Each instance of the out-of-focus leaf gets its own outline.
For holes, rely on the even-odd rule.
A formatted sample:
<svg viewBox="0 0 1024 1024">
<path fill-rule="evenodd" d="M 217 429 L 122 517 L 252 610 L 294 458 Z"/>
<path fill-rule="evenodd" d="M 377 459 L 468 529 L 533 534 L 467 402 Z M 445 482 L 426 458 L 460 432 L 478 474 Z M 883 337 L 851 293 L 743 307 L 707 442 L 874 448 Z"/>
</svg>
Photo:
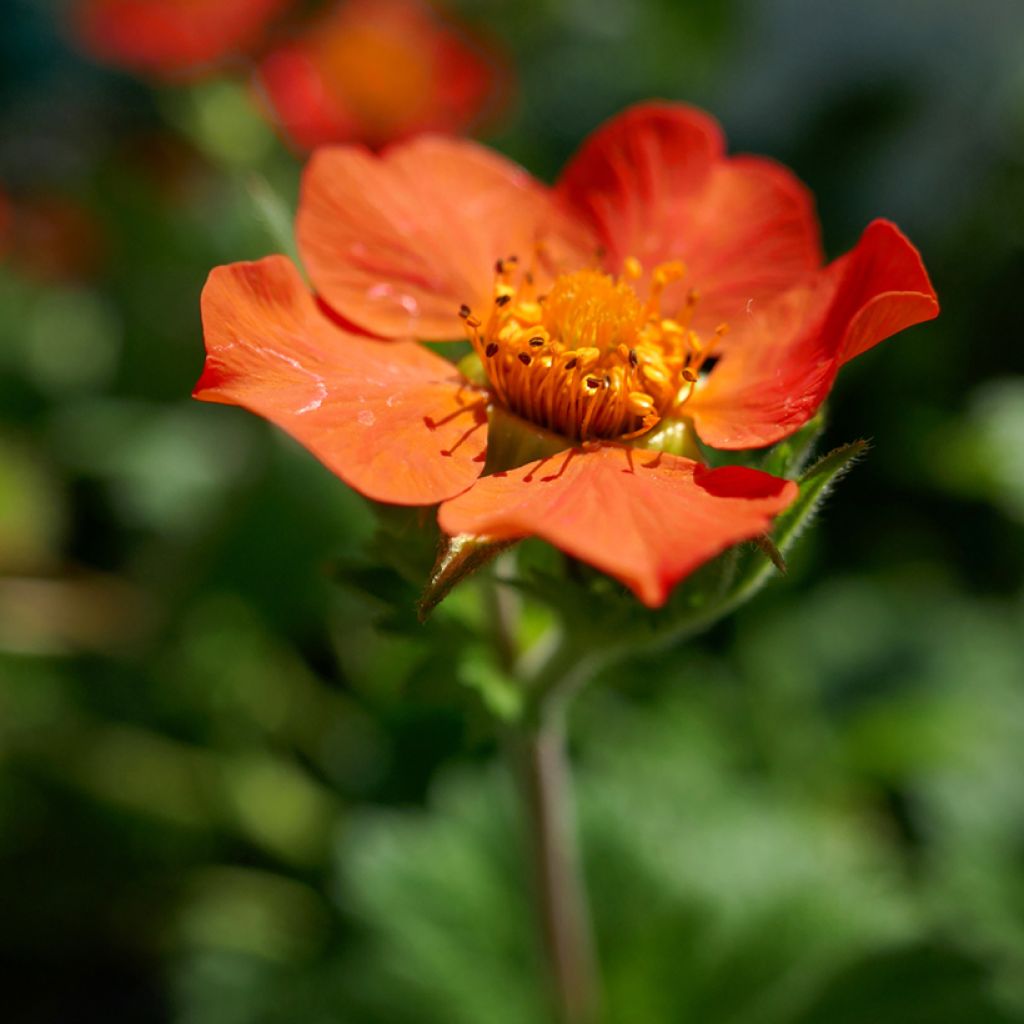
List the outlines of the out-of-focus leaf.
<svg viewBox="0 0 1024 1024">
<path fill-rule="evenodd" d="M 247 178 L 245 183 L 246 191 L 269 236 L 274 242 L 278 251 L 289 256 L 301 272 L 302 266 L 296 243 L 293 226 L 295 214 L 286 202 L 273 188 L 264 176 L 253 174 Z"/>
<path fill-rule="evenodd" d="M 516 681 L 512 679 L 495 664 L 489 652 L 476 650 L 469 652 L 462 658 L 459 668 L 459 677 L 461 682 L 478 692 L 485 705 L 493 716 L 499 720 L 509 722 L 516 720 L 521 714 L 523 703 L 523 694 Z"/>
<path fill-rule="evenodd" d="M 795 1024 L 914 1024 L 1013 1024 L 1020 1020 L 998 1006 L 991 995 L 989 979 L 976 961 L 947 949 L 920 945 L 871 955 L 841 971 L 806 1013 L 799 1015 Z"/>
<path fill-rule="evenodd" d="M 119 313 L 101 293 L 90 288 L 52 288 L 40 293 L 23 327 L 26 367 L 34 383 L 44 391 L 60 396 L 70 393 L 95 391 L 109 383 L 115 371 L 122 341 L 122 325 Z"/>
<path fill-rule="evenodd" d="M 914 936 L 915 914 L 898 889 L 899 865 L 880 837 L 858 831 L 846 807 L 777 790 L 745 776 L 694 703 L 663 704 L 650 714 L 632 711 L 601 701 L 585 717 L 578 791 L 587 871 L 605 984 L 605 1020 L 647 1024 L 687 1019 L 791 1024 L 824 991 L 835 975 L 864 956 Z M 430 814 L 368 814 L 348 830 L 342 848 L 345 904 L 365 922 L 371 940 L 350 968 L 355 985 L 382 1021 L 459 1024 L 485 1019 L 503 1024 L 532 1024 L 543 1019 L 543 972 L 533 950 L 533 920 L 522 888 L 529 873 L 509 782 L 497 774 L 447 779 L 434 792 Z"/>
<path fill-rule="evenodd" d="M 178 93 L 164 92 L 161 98 L 170 116 L 210 159 L 226 167 L 249 166 L 268 155 L 275 143 L 273 130 L 261 115 L 251 92 L 241 83 L 225 77 L 219 77 L 199 82 L 189 89 Z"/>
<path fill-rule="evenodd" d="M 988 382 L 972 394 L 966 414 L 951 423 L 947 421 L 928 439 L 925 455 L 931 474 L 946 487 L 967 495 L 989 498 L 1018 521 L 1024 521 L 1024 377 L 1006 377 Z"/>
<path fill-rule="evenodd" d="M 51 567 L 59 561 L 59 543 L 66 528 L 67 509 L 61 486 L 35 451 L 5 437 L 0 437 L 0 572 L 30 572 Z"/>
</svg>

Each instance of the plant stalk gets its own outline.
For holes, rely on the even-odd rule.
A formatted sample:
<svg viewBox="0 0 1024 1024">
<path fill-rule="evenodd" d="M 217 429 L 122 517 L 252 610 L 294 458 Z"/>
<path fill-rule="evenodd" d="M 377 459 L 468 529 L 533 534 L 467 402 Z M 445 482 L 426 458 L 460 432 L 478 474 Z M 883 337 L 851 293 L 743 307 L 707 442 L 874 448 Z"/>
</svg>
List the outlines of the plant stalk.
<svg viewBox="0 0 1024 1024">
<path fill-rule="evenodd" d="M 534 879 L 538 918 L 547 960 L 552 996 L 559 1024 L 593 1024 L 597 1015 L 597 977 L 590 918 L 576 834 L 576 819 L 566 745 L 564 702 L 550 698 L 540 714 L 518 734 L 516 748 Z"/>
</svg>

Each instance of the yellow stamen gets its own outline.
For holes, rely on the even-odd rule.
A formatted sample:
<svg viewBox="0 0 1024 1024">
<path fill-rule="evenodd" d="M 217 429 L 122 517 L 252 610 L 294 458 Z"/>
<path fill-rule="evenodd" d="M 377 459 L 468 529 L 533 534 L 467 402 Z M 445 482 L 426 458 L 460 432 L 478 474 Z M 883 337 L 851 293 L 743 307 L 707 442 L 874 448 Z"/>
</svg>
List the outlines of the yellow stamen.
<svg viewBox="0 0 1024 1024">
<path fill-rule="evenodd" d="M 644 278 L 644 268 L 636 257 L 627 257 L 619 279 L 592 268 L 558 275 L 546 295 L 537 295 L 532 270 L 520 271 L 514 256 L 496 260 L 494 299 L 483 321 L 465 305 L 459 311 L 498 400 L 511 411 L 575 442 L 601 438 L 627 440 L 645 433 L 687 400 L 699 378 L 701 365 L 728 328 L 723 324 L 704 342 L 689 328 L 698 294 L 691 289 L 674 316 L 662 316 L 661 305 L 665 289 L 685 276 L 685 265 L 675 260 L 651 268 L 649 290 L 642 300 L 634 285 Z"/>
</svg>

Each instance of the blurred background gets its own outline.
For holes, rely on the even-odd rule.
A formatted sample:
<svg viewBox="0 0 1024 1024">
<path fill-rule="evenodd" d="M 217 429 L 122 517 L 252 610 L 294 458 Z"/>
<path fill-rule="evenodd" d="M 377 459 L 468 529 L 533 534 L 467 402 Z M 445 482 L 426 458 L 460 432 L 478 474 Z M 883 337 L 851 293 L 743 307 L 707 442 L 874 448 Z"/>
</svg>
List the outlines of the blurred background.
<svg viewBox="0 0 1024 1024">
<path fill-rule="evenodd" d="M 863 0 L 855 5 L 789 0 L 468 0 L 382 29 L 379 4 L 169 3 L 179 12 L 163 23 L 136 0 L 64 4 L 7 0 L 0 43 L 0 956 L 6 1022 L 140 1021 L 149 1024 L 535 1024 L 545 1018 L 511 793 L 499 768 L 473 665 L 474 592 L 451 599 L 425 627 L 415 623 L 416 586 L 374 562 L 368 507 L 281 433 L 241 411 L 189 400 L 203 360 L 197 297 L 210 266 L 284 249 L 305 149 L 347 137 L 375 144 L 425 125 L 475 133 L 550 180 L 586 132 L 630 102 L 658 95 L 699 104 L 722 119 L 733 150 L 766 153 L 793 167 L 816 193 L 828 254 L 844 252 L 872 216 L 893 217 L 922 250 L 944 307 L 940 319 L 892 340 L 847 368 L 831 403 L 827 447 L 865 436 L 875 443 L 793 555 L 789 577 L 696 644 L 619 666 L 581 697 L 571 724 L 585 846 L 610 1021 L 721 1024 L 958 1024 L 1024 1021 L 1024 242 L 1024 7 L 1016 0 Z"/>
</svg>

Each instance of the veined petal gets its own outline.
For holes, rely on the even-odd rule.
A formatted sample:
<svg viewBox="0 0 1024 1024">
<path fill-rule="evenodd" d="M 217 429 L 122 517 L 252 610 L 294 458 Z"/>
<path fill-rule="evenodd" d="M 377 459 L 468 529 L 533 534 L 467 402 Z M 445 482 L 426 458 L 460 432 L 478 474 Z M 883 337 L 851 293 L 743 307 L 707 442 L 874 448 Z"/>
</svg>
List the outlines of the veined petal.
<svg viewBox="0 0 1024 1024">
<path fill-rule="evenodd" d="M 485 397 L 467 384 L 450 363 L 413 342 L 384 342 L 357 336 L 339 327 L 319 309 L 294 266 L 284 256 L 271 256 L 259 261 L 214 268 L 202 294 L 202 311 L 207 350 L 206 366 L 193 394 L 199 399 L 243 406 L 283 428 L 354 489 L 375 500 L 410 505 L 433 504 L 466 489 L 481 473 L 486 445 Z"/>
<path fill-rule="evenodd" d="M 724 139 L 716 120 L 699 110 L 681 104 L 647 103 L 632 107 L 602 125 L 588 137 L 562 173 L 556 188 L 562 201 L 583 220 L 590 222 L 607 252 L 610 267 L 617 270 L 625 257 L 665 259 L 665 253 L 676 240 L 676 224 L 689 218 L 694 198 L 702 192 L 716 163 L 722 158 Z"/>
<path fill-rule="evenodd" d="M 856 247 L 813 278 L 761 307 L 754 306 L 742 327 L 742 339 L 731 346 L 685 407 L 704 443 L 723 450 L 767 446 L 789 435 L 810 419 L 827 396 L 840 366 L 884 339 L 912 325 L 934 318 L 939 310 L 936 295 L 916 249 L 892 222 L 877 219 L 866 229 Z"/>
<path fill-rule="evenodd" d="M 612 445 L 589 449 L 576 448 L 508 472 L 485 477 L 465 493 L 444 503 L 439 510 L 440 527 L 449 535 L 470 534 L 500 540 L 537 536 L 623 582 L 648 606 L 663 605 L 673 585 L 706 561 L 734 544 L 767 531 L 773 516 L 787 507 L 797 495 L 796 484 L 744 467 L 707 468 L 687 458 Z"/>
<path fill-rule="evenodd" d="M 759 301 L 774 295 L 820 267 L 822 259 L 818 226 L 810 193 L 791 172 L 770 160 L 752 157 L 725 158 L 721 130 L 710 116 L 681 104 L 658 103 L 637 105 L 598 129 L 569 164 L 558 185 L 559 195 L 578 217 L 591 225 L 606 249 L 606 267 L 615 273 L 628 255 L 638 258 L 647 270 L 664 261 L 682 259 L 689 269 L 684 283 L 667 292 L 665 306 L 669 311 L 691 286 L 701 293 L 694 324 L 702 330 L 740 315 L 750 300 Z"/>
<path fill-rule="evenodd" d="M 665 297 L 666 308 L 681 304 L 687 288 L 693 287 L 701 294 L 692 322 L 700 332 L 711 330 L 721 322 L 735 323 L 754 305 L 774 297 L 821 267 L 823 260 L 819 231 L 812 194 L 788 169 L 766 158 L 739 156 L 717 163 L 685 221 L 676 225 L 676 240 L 669 242 L 689 269 L 686 279 Z"/>
<path fill-rule="evenodd" d="M 544 187 L 514 163 L 474 143 L 435 136 L 423 136 L 390 148 L 379 157 L 351 145 L 320 150 L 313 155 L 304 177 L 297 226 L 298 241 L 303 260 L 319 293 L 332 307 L 353 323 L 385 337 L 413 336 L 430 341 L 465 337 L 457 312 L 463 302 L 480 310 L 491 302 L 495 260 L 515 254 L 526 264 L 542 242 L 548 259 L 558 259 L 565 244 L 574 252 L 589 240 L 566 240 L 571 230 Z"/>
</svg>

